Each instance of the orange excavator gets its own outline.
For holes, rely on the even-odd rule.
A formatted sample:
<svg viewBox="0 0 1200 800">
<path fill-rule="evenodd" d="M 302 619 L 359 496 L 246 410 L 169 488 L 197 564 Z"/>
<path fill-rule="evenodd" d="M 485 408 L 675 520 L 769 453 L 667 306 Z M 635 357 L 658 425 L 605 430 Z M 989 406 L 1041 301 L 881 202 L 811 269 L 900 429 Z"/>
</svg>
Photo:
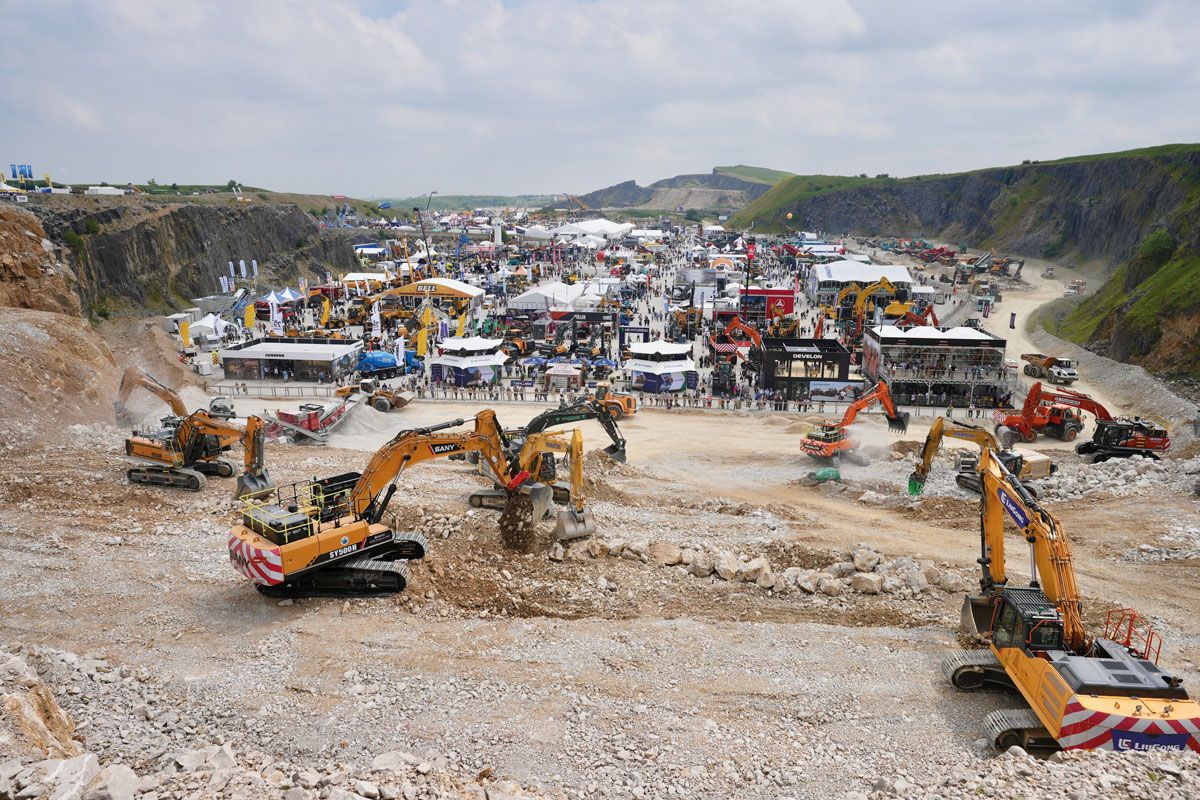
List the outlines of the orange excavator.
<svg viewBox="0 0 1200 800">
<path fill-rule="evenodd" d="M 1083 410 L 1092 413 L 1097 420 L 1092 440 L 1076 445 L 1076 451 L 1097 461 L 1139 455 L 1158 460 L 1158 453 L 1169 450 L 1170 440 L 1167 431 L 1145 420 L 1116 418 L 1100 403 L 1086 394 L 1065 388 L 1048 389 L 1042 382 L 1036 382 L 1030 389 L 1019 414 L 999 410 L 993 412 L 997 437 L 1004 443 L 1018 438 L 1027 443 L 1035 441 L 1039 433 L 1065 441 L 1073 441 L 1084 428 Z"/>
<path fill-rule="evenodd" d="M 134 416 L 127 406 L 130 397 L 135 389 L 143 388 L 166 404 L 169 408 L 173 418 L 180 419 L 187 416 L 189 412 L 179 393 L 167 386 L 139 367 L 131 366 L 123 373 L 114 405 L 117 421 L 122 426 L 134 424 Z M 232 405 L 227 398 L 220 397 L 212 399 L 208 411 L 210 416 L 228 420 L 235 416 Z"/>
<path fill-rule="evenodd" d="M 920 313 L 916 313 L 911 310 L 905 311 L 902 317 L 897 321 L 896 326 L 902 328 L 917 327 L 931 325 L 937 328 L 940 324 L 932 304 L 928 304 Z"/>
<path fill-rule="evenodd" d="M 507 439 L 492 409 L 477 414 L 472 431 L 445 432 L 466 422 L 463 418 L 432 426 L 401 431 L 374 454 L 362 473 L 352 472 L 280 487 L 276 499 L 250 497 L 245 503 L 240 524 L 232 526 L 228 546 L 231 565 L 254 583 L 260 592 L 273 596 L 304 595 L 368 595 L 403 591 L 407 582 L 407 567 L 402 562 L 425 557 L 426 539 L 419 533 L 398 532 L 382 520 L 397 487 L 396 481 L 413 465 L 462 453 L 477 452 L 508 497 L 500 521 L 501 533 L 529 526 L 534 506 L 548 507 L 532 496 L 534 491 L 522 486 L 531 478 L 507 452 Z"/>
<path fill-rule="evenodd" d="M 709 342 L 718 358 L 725 358 L 730 361 L 738 356 L 738 351 L 744 347 L 763 349 L 763 338 L 756 329 L 742 321 L 739 317 L 733 317 L 723 331 L 714 332 L 709 338 Z M 744 334 L 744 338 L 737 338 L 733 335 L 739 332 Z"/>
<path fill-rule="evenodd" d="M 883 405 L 889 429 L 902 433 L 906 431 L 910 415 L 906 412 L 900 412 L 895 405 L 886 382 L 881 380 L 872 389 L 850 404 L 840 421 L 822 423 L 819 429 L 802 438 L 800 444 L 801 451 L 820 463 L 832 464 L 840 454 L 852 462 L 864 466 L 867 460 L 857 453 L 858 442 L 849 436 L 848 429 L 855 421 L 860 412 L 877 402 Z"/>
</svg>

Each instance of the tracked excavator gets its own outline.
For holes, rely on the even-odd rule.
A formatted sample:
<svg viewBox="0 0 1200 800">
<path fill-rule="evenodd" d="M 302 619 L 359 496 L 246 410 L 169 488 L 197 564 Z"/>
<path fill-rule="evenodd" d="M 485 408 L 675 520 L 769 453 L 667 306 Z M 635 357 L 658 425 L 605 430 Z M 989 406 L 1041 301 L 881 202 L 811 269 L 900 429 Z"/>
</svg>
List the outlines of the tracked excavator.
<svg viewBox="0 0 1200 800">
<path fill-rule="evenodd" d="M 909 477 L 908 490 L 910 495 L 918 495 L 922 492 L 932 466 L 932 462 L 946 437 L 973 442 L 982 450 L 990 449 L 995 457 L 999 458 L 1010 472 L 1023 481 L 1028 481 L 1046 477 L 1057 471 L 1057 467 L 1047 457 L 1034 453 L 1018 453 L 1011 450 L 1003 450 L 993 435 L 983 428 L 965 423 L 947 422 L 944 417 L 938 417 L 932 425 L 925 441 L 916 467 Z M 972 492 L 982 493 L 982 484 L 978 472 L 981 461 L 977 455 L 960 452 L 956 455 L 956 483 Z M 1036 498 L 1037 494 L 1033 484 L 1026 483 L 1026 487 Z"/>
<path fill-rule="evenodd" d="M 464 452 L 477 452 L 500 479 L 509 499 L 520 499 L 501 516 L 501 527 L 528 524 L 529 498 L 519 492 L 530 474 L 514 469 L 515 461 L 507 456 L 505 437 L 493 411 L 487 409 L 475 416 L 473 431 L 448 432 L 466 422 L 462 418 L 432 426 L 401 431 L 374 454 L 362 473 L 353 472 L 292 484 L 278 490 L 276 499 L 248 497 L 243 507 L 240 524 L 232 526 L 228 546 L 231 565 L 254 583 L 259 591 L 270 596 L 321 595 L 373 595 L 402 591 L 407 583 L 407 566 L 403 562 L 424 557 L 427 544 L 422 534 L 398 532 L 381 520 L 397 488 L 396 481 L 406 470 L 422 462 Z"/>
<path fill-rule="evenodd" d="M 1170 438 L 1166 430 L 1145 420 L 1116 418 L 1102 404 L 1085 394 L 1066 388 L 1049 389 L 1039 381 L 1032 385 L 1019 414 L 998 410 L 993 413 L 996 434 L 1003 442 L 1019 438 L 1026 442 L 1035 441 L 1039 433 L 1072 442 L 1084 428 L 1084 420 L 1080 412 L 1086 410 L 1096 417 L 1092 440 L 1075 445 L 1077 452 L 1098 462 L 1111 458 L 1138 455 L 1157 460 L 1159 455 L 1170 448 Z"/>
<path fill-rule="evenodd" d="M 567 541 L 592 535 L 596 530 L 592 512 L 586 508 L 583 480 L 583 433 L 576 427 L 568 437 L 553 433 L 530 433 L 524 439 L 517 453 L 514 469 L 520 474 L 537 475 L 537 482 L 526 483 L 521 492 L 530 495 L 531 510 L 528 518 L 533 525 L 548 516 L 551 501 L 565 505 L 558 513 L 554 534 L 557 541 Z M 490 508 L 505 511 L 509 505 L 505 488 L 497 481 L 497 488 L 477 491 L 468 498 L 472 507 Z M 563 456 L 569 468 L 570 484 L 553 483 L 556 471 L 553 460 L 556 454 Z M 510 528 L 524 523 L 513 519 L 509 524 Z"/>
<path fill-rule="evenodd" d="M 859 413 L 877 402 L 883 405 L 890 430 L 904 433 L 907 429 L 910 413 L 899 411 L 894 403 L 886 382 L 881 380 L 872 389 L 850 404 L 840 421 L 822 423 L 820 428 L 803 437 L 800 442 L 800 450 L 821 464 L 830 465 L 841 455 L 852 463 L 864 465 L 868 462 L 857 452 L 858 442 L 850 437 L 847 429 L 854 423 Z"/>
<path fill-rule="evenodd" d="M 981 453 L 980 475 L 983 486 L 980 515 L 981 565 L 980 593 L 965 597 L 962 616 L 964 629 L 988 642 L 988 649 L 958 651 L 942 661 L 942 671 L 957 689 L 968 692 L 992 688 L 1016 689 L 1026 701 L 1026 708 L 994 711 L 985 718 L 989 737 L 999 750 L 1018 745 L 1030 751 L 1097 749 L 1145 751 L 1200 749 L 1200 705 L 1190 698 L 1180 678 L 1158 666 L 1162 637 L 1131 609 L 1110 612 L 1102 636 L 1089 635 L 1082 621 L 1082 605 L 1067 534 L 1060 521 L 1037 501 L 989 448 Z M 1004 533 L 1006 515 L 1030 547 L 1031 584 L 1021 587 L 1011 585 L 1006 571 Z"/>
<path fill-rule="evenodd" d="M 265 424 L 256 416 L 248 417 L 245 427 L 214 418 L 201 409 L 183 418 L 169 417 L 164 421 L 168 427 L 152 432 L 136 432 L 126 440 L 126 455 L 140 462 L 126 471 L 130 482 L 200 491 L 206 486 L 207 476 L 230 477 L 236 472 L 233 464 L 221 458 L 222 454 L 240 442 L 244 451 L 243 473 L 238 478 L 234 497 L 270 492 L 274 485 L 264 464 Z"/>
</svg>

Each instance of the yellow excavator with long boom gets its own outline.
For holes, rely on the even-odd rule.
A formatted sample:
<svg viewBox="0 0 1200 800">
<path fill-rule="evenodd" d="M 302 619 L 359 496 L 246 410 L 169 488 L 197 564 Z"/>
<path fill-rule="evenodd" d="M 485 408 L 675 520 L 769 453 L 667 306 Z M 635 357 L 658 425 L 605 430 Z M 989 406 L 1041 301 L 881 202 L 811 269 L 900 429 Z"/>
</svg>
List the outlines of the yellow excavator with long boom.
<svg viewBox="0 0 1200 800">
<path fill-rule="evenodd" d="M 402 591 L 407 583 L 407 566 L 401 562 L 423 558 L 428 544 L 420 532 L 400 533 L 382 520 L 397 487 L 396 480 L 414 465 L 464 452 L 477 452 L 499 478 L 512 502 L 500 519 L 502 537 L 506 526 L 516 528 L 527 524 L 531 499 L 520 491 L 530 473 L 518 470 L 507 455 L 503 431 L 491 409 L 476 414 L 472 431 L 446 432 L 465 423 L 463 418 L 427 427 L 402 431 L 376 451 L 362 473 L 353 472 L 282 486 L 274 498 L 247 498 L 240 523 L 233 526 L 227 543 L 231 565 L 254 583 L 260 592 L 273 596 L 314 595 L 372 595 Z"/>
<path fill-rule="evenodd" d="M 950 423 L 943 417 L 938 417 L 931 426 L 914 471 L 909 476 L 908 491 L 911 496 L 921 494 L 932 467 L 932 463 L 946 437 L 972 442 L 982 450 L 989 449 L 1004 463 L 1006 468 L 1024 482 L 1047 477 L 1058 470 L 1049 458 L 1033 452 L 1019 453 L 1009 450 L 1003 450 L 993 434 L 986 429 L 966 423 Z M 982 492 L 982 484 L 978 474 L 980 459 L 973 453 L 969 454 L 961 451 L 955 456 L 956 484 L 978 494 Z M 1037 492 L 1028 483 L 1026 487 L 1036 498 Z"/>
<path fill-rule="evenodd" d="M 1123 751 L 1200 750 L 1200 705 L 1190 698 L 1180 679 L 1158 666 L 1162 637 L 1130 608 L 1109 613 L 1103 636 L 1091 636 L 1083 625 L 1081 599 L 1066 531 L 1057 517 L 1041 506 L 989 447 L 981 453 L 980 472 L 983 488 L 980 514 L 981 566 L 980 594 L 966 596 L 961 619 L 966 631 L 988 641 L 988 649 L 958 651 L 942 661 L 942 671 L 958 690 L 973 691 L 994 687 L 1018 690 L 1028 705 L 1021 709 L 992 711 L 986 718 L 989 738 L 1001 750 L 1017 745 L 1032 751 L 1103 749 Z M 1031 582 L 1026 587 L 1011 586 L 1005 563 L 1005 517 L 1010 518 L 1030 548 Z"/>
</svg>

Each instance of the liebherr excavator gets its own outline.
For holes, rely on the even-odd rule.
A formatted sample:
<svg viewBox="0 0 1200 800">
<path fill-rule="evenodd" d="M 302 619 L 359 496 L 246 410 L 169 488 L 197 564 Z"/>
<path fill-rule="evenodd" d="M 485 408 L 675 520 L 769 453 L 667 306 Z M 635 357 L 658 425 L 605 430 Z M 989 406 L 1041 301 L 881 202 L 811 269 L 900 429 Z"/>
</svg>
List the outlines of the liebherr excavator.
<svg viewBox="0 0 1200 800">
<path fill-rule="evenodd" d="M 254 582 L 259 591 L 272 596 L 301 595 L 369 595 L 402 591 L 407 583 L 407 566 L 400 562 L 424 557 L 427 540 L 419 533 L 400 533 L 381 521 L 396 490 L 397 478 L 415 464 L 464 452 L 477 452 L 500 479 L 509 499 L 520 498 L 520 503 L 501 517 L 501 524 L 523 524 L 528 500 L 520 491 L 530 474 L 515 469 L 505 450 L 505 438 L 494 411 L 486 410 L 475 416 L 472 432 L 445 432 L 466 422 L 460 419 L 428 427 L 401 431 L 375 453 L 362 473 L 352 472 L 280 487 L 277 501 L 252 498 L 244 505 L 241 522 L 232 527 L 228 545 L 231 566 Z"/>
<path fill-rule="evenodd" d="M 932 466 L 932 462 L 946 437 L 973 442 L 982 450 L 989 449 L 1002 461 L 1007 469 L 1023 481 L 1034 480 L 1047 477 L 1058 469 L 1047 457 L 1032 453 L 1018 453 L 1011 450 L 1002 450 L 995 437 L 986 429 L 965 423 L 948 423 L 944 417 L 938 417 L 932 425 L 924 443 L 917 465 L 909 477 L 908 490 L 910 495 L 921 494 Z M 981 493 L 982 484 L 978 474 L 980 459 L 973 454 L 968 456 L 960 451 L 956 459 L 956 483 L 972 492 Z M 1025 486 L 1037 497 L 1032 484 Z"/>
<path fill-rule="evenodd" d="M 985 718 L 990 738 L 1001 750 L 1018 744 L 1028 750 L 1087 749 L 1137 750 L 1200 749 L 1200 704 L 1189 698 L 1181 679 L 1158 667 L 1161 637 L 1132 610 L 1110 612 L 1103 636 L 1092 636 L 1085 630 L 1070 546 L 1061 522 L 1037 501 L 989 448 L 982 451 L 980 474 L 983 486 L 980 516 L 981 558 L 981 593 L 965 598 L 962 616 L 965 630 L 990 642 L 987 650 L 961 650 L 942 661 L 943 672 L 957 689 L 971 691 L 993 687 L 1016 688 L 1028 704 L 1024 709 L 994 711 Z M 1028 587 L 1010 586 L 1005 561 L 1004 527 L 1006 514 L 1031 548 L 1031 581 Z"/>
<path fill-rule="evenodd" d="M 126 471 L 130 482 L 200 491 L 206 486 L 206 475 L 231 478 L 235 471 L 234 465 L 219 456 L 240 442 L 244 450 L 243 472 L 236 483 L 235 497 L 265 493 L 275 486 L 264 464 L 265 424 L 256 416 L 248 417 L 245 427 L 211 417 L 208 411 L 199 410 L 183 418 L 167 417 L 165 429 L 150 432 L 134 433 L 125 443 L 126 455 L 140 462 Z"/>
<path fill-rule="evenodd" d="M 187 407 L 179 394 L 139 367 L 131 366 L 123 373 L 114 407 L 118 425 L 134 425 L 133 417 L 126 405 L 133 391 L 138 388 L 143 388 L 166 404 L 169 408 L 173 417 L 181 419 L 189 414 Z M 229 419 L 235 416 L 228 398 L 219 397 L 212 400 L 208 411 L 209 417 Z"/>
</svg>

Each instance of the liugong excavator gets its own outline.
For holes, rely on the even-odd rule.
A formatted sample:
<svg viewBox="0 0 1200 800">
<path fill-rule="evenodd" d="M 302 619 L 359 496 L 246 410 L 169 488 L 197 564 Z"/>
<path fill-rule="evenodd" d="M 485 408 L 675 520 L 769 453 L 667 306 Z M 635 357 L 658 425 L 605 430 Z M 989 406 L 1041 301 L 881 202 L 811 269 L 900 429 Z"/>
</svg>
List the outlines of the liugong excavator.
<svg viewBox="0 0 1200 800">
<path fill-rule="evenodd" d="M 872 389 L 850 404 L 840 421 L 822 423 L 819 429 L 803 437 L 800 442 L 801 451 L 823 464 L 830 464 L 841 454 L 853 463 L 866 464 L 865 460 L 857 454 L 858 442 L 850 437 L 847 429 L 853 424 L 861 411 L 879 401 L 883 406 L 890 431 L 906 432 L 910 415 L 897 409 L 885 381 L 880 380 Z"/>
<path fill-rule="evenodd" d="M 994 436 L 984 428 L 964 423 L 948 423 L 944 417 L 938 417 L 931 426 L 916 466 L 909 478 L 908 489 L 910 495 L 921 494 L 931 469 L 933 460 L 940 449 L 945 437 L 972 442 L 978 446 L 980 450 L 989 449 L 1002 461 L 1007 469 L 1023 481 L 1034 480 L 1047 477 L 1057 471 L 1057 467 L 1045 456 L 1033 452 L 1021 453 L 1002 449 Z M 982 485 L 978 472 L 980 460 L 974 453 L 968 455 L 960 451 L 956 458 L 956 484 L 976 493 L 982 492 Z M 1036 496 L 1032 483 L 1027 484 L 1026 488 Z"/>
<path fill-rule="evenodd" d="M 1081 601 L 1067 535 L 1058 518 L 1043 508 L 989 448 L 982 450 L 980 474 L 983 486 L 980 516 L 982 591 L 965 599 L 962 616 L 965 629 L 989 642 L 988 650 L 962 650 L 944 659 L 941 670 L 963 692 L 995 687 L 1016 688 L 1029 706 L 1023 709 L 994 711 L 985 718 L 990 738 L 1000 750 L 1017 744 L 1028 750 L 1087 749 L 1138 750 L 1200 750 L 1200 705 L 1190 699 L 1181 679 L 1158 667 L 1161 637 L 1132 610 L 1110 612 L 1103 636 L 1090 636 L 1083 626 Z M 1004 527 L 1007 514 L 1031 549 L 1031 581 L 1028 587 L 1010 586 L 1005 561 Z"/>
<path fill-rule="evenodd" d="M 531 505 L 528 496 L 520 492 L 530 473 L 518 470 L 505 451 L 505 437 L 493 411 L 485 410 L 475 417 L 473 431 L 445 432 L 464 423 L 462 419 L 427 427 L 401 431 L 375 453 L 362 473 L 352 472 L 280 487 L 276 501 L 251 497 L 245 504 L 240 524 L 232 527 L 228 545 L 231 566 L 254 582 L 261 592 L 271 595 L 310 594 L 375 594 L 402 591 L 407 582 L 407 567 L 400 562 L 424 557 L 427 542 L 420 533 L 399 533 L 381 521 L 396 490 L 396 481 L 407 469 L 422 462 L 464 452 L 477 452 L 500 479 L 509 500 L 518 500 L 501 517 L 501 527 L 525 524 Z"/>
</svg>

